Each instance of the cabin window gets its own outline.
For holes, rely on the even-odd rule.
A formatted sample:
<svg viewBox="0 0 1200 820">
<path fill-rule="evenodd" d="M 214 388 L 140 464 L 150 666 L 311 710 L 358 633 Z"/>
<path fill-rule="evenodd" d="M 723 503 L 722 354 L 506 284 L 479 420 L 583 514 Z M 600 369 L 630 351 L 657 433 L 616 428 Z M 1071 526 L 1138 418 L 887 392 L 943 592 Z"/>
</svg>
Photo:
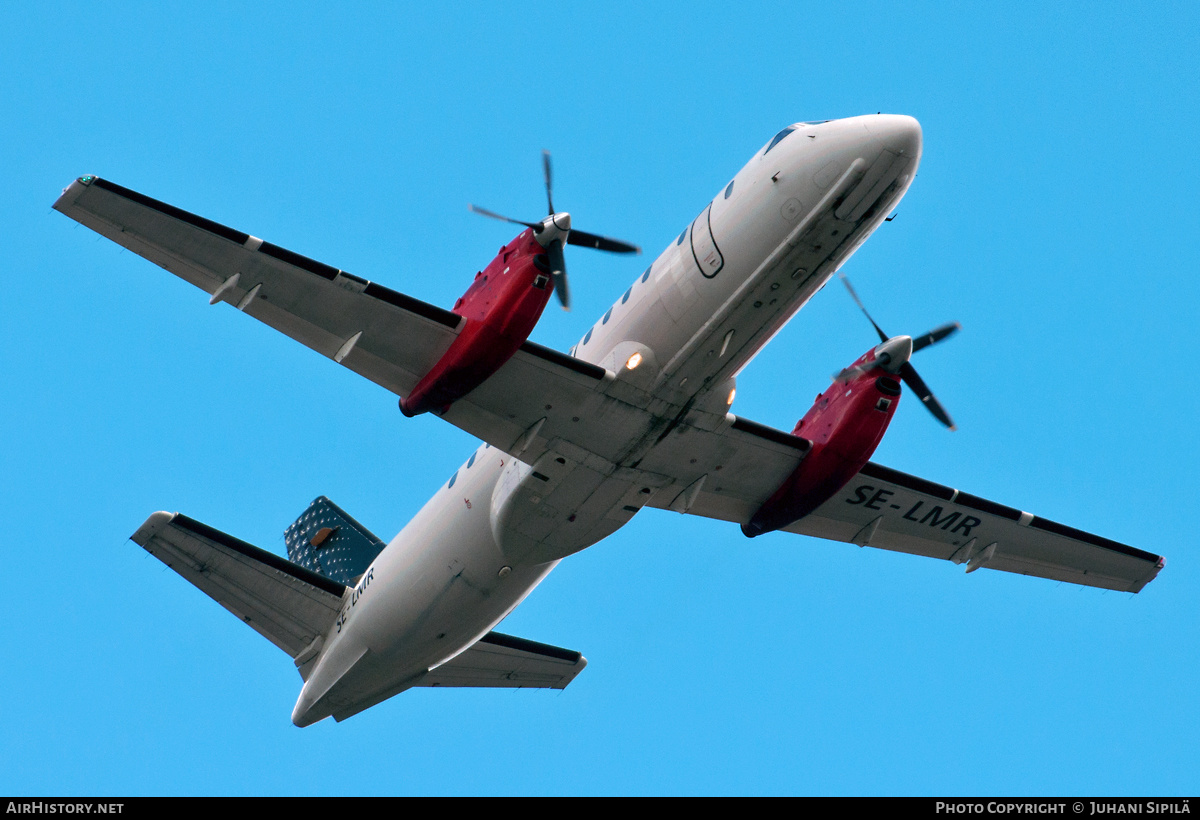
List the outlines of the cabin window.
<svg viewBox="0 0 1200 820">
<path fill-rule="evenodd" d="M 476 453 L 473 453 L 469 460 L 467 464 L 468 469 L 473 466 L 476 459 Z"/>
<path fill-rule="evenodd" d="M 586 345 L 590 340 L 593 334 L 594 327 L 588 331 L 583 340 L 581 344 Z"/>
<path fill-rule="evenodd" d="M 729 199 L 732 193 L 734 186 L 734 181 L 731 181 L 726 188 L 724 192 L 724 199 Z"/>
<path fill-rule="evenodd" d="M 447 488 L 453 487 L 455 483 L 457 478 L 458 472 L 456 471 L 452 476 L 448 483 Z"/>
<path fill-rule="evenodd" d="M 602 325 L 607 323 L 611 317 L 613 308 L 610 308 L 605 314 L 602 319 Z"/>
<path fill-rule="evenodd" d="M 687 234 L 687 228 L 681 233 L 676 242 L 676 245 L 681 245 L 683 242 Z"/>
<path fill-rule="evenodd" d="M 632 285 L 624 294 L 621 300 L 622 304 L 626 303 L 630 296 L 632 291 Z"/>
<path fill-rule="evenodd" d="M 652 265 L 646 269 L 642 276 L 640 281 L 644 283 L 648 280 L 651 271 Z"/>
<path fill-rule="evenodd" d="M 778 133 L 770 142 L 764 151 L 764 155 L 774 148 L 775 146 L 796 129 L 795 125 L 789 126 Z"/>
</svg>

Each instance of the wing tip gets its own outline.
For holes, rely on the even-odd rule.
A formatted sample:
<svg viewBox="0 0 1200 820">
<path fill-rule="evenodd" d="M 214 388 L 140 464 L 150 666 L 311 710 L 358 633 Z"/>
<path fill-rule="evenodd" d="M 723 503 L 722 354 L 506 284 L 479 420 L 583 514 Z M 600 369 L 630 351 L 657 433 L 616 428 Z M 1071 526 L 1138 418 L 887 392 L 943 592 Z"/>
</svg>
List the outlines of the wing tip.
<svg viewBox="0 0 1200 820">
<path fill-rule="evenodd" d="M 170 524 L 177 514 L 164 511 L 157 511 L 149 516 L 143 524 L 131 535 L 130 539 L 140 546 L 145 547 L 153 537 L 164 527 Z"/>
<path fill-rule="evenodd" d="M 62 191 L 52 207 L 62 213 L 66 214 L 68 209 L 73 206 L 85 187 L 89 186 L 99 177 L 89 174 L 85 174 L 75 179 L 66 187 Z"/>
</svg>

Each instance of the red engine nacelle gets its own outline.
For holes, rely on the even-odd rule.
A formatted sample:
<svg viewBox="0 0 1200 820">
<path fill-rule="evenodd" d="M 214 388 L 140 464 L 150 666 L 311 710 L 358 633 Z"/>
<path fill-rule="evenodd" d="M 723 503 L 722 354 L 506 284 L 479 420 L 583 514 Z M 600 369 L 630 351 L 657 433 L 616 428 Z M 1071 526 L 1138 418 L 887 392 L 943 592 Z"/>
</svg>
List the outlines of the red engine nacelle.
<svg viewBox="0 0 1200 820">
<path fill-rule="evenodd" d="M 793 472 L 742 528 L 745 535 L 753 537 L 782 528 L 812 512 L 849 482 L 868 461 L 881 440 L 895 412 L 901 393 L 901 383 L 895 376 L 875 363 L 877 347 L 858 359 L 846 372 L 857 372 L 847 379 L 840 378 L 817 398 L 813 406 L 797 424 L 791 434 L 811 440 L 812 448 Z"/>
<path fill-rule="evenodd" d="M 530 335 L 553 292 L 553 283 L 545 248 L 535 237 L 533 230 L 527 229 L 501 250 L 488 266 L 477 274 L 473 283 L 455 305 L 452 312 L 466 318 L 466 325 L 442 357 L 405 398 L 399 401 L 404 415 L 413 416 L 429 411 L 442 411 L 485 381 L 510 359 Z"/>
</svg>

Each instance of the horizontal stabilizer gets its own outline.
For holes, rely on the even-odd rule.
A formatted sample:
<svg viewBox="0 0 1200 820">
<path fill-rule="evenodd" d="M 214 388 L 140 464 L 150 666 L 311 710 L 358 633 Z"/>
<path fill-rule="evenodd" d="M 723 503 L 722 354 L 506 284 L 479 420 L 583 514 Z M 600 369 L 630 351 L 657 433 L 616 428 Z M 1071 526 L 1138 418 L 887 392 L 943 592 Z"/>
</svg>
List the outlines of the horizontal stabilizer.
<svg viewBox="0 0 1200 820">
<path fill-rule="evenodd" d="M 298 665 L 316 655 L 315 641 L 327 631 L 338 615 L 345 587 L 341 584 L 305 569 L 279 556 L 248 544 L 178 513 L 156 512 L 130 538 L 295 659 Z"/>
<path fill-rule="evenodd" d="M 580 653 L 491 631 L 475 644 L 449 661 L 433 669 L 416 685 L 429 687 L 564 688 L 587 666 L 587 661 Z"/>
</svg>

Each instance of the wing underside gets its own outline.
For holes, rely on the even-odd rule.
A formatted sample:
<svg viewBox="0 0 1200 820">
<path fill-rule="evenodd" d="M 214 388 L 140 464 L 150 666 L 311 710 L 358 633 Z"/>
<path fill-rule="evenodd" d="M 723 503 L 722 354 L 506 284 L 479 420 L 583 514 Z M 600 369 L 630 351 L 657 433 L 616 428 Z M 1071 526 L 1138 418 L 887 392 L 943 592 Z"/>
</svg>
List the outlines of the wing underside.
<svg viewBox="0 0 1200 820">
<path fill-rule="evenodd" d="M 967 571 L 985 568 L 1116 590 L 1138 592 L 1155 577 L 1165 562 L 1160 556 L 870 462 L 841 491 L 810 514 L 784 529 L 788 532 L 941 559 L 966 565 Z M 773 476 L 766 476 L 755 486 L 744 484 L 734 492 L 713 486 L 700 489 L 688 513 L 744 524 L 781 483 Z M 657 496 L 650 505 L 668 507 Z"/>
<path fill-rule="evenodd" d="M 54 208 L 205 291 L 213 303 L 228 303 L 399 395 L 406 394 L 451 344 L 461 320 L 459 316 L 280 247 L 158 201 L 100 178 L 84 177 L 68 186 Z"/>
<path fill-rule="evenodd" d="M 948 560 L 966 566 L 968 571 L 984 568 L 1115 590 L 1138 592 L 1155 577 L 1164 564 L 1164 558 L 1142 550 L 876 464 L 870 463 L 837 495 L 810 515 L 787 528 L 791 532 Z"/>
<path fill-rule="evenodd" d="M 71 184 L 53 206 L 60 212 L 205 291 L 212 304 L 225 302 L 402 397 L 439 361 L 466 321 L 456 314 L 97 177 L 85 175 Z M 508 453 L 518 444 L 530 459 L 546 451 L 549 441 L 578 433 L 578 416 L 602 414 L 637 432 L 655 421 L 645 411 L 644 396 L 610 396 L 605 393 L 613 375 L 602 368 L 528 341 L 488 382 L 454 404 L 444 419 Z M 611 461 L 620 454 L 620 446 L 598 429 L 581 446 Z M 567 408 L 553 414 L 550 407 Z M 536 424 L 538 435 L 528 434 Z"/>
</svg>

